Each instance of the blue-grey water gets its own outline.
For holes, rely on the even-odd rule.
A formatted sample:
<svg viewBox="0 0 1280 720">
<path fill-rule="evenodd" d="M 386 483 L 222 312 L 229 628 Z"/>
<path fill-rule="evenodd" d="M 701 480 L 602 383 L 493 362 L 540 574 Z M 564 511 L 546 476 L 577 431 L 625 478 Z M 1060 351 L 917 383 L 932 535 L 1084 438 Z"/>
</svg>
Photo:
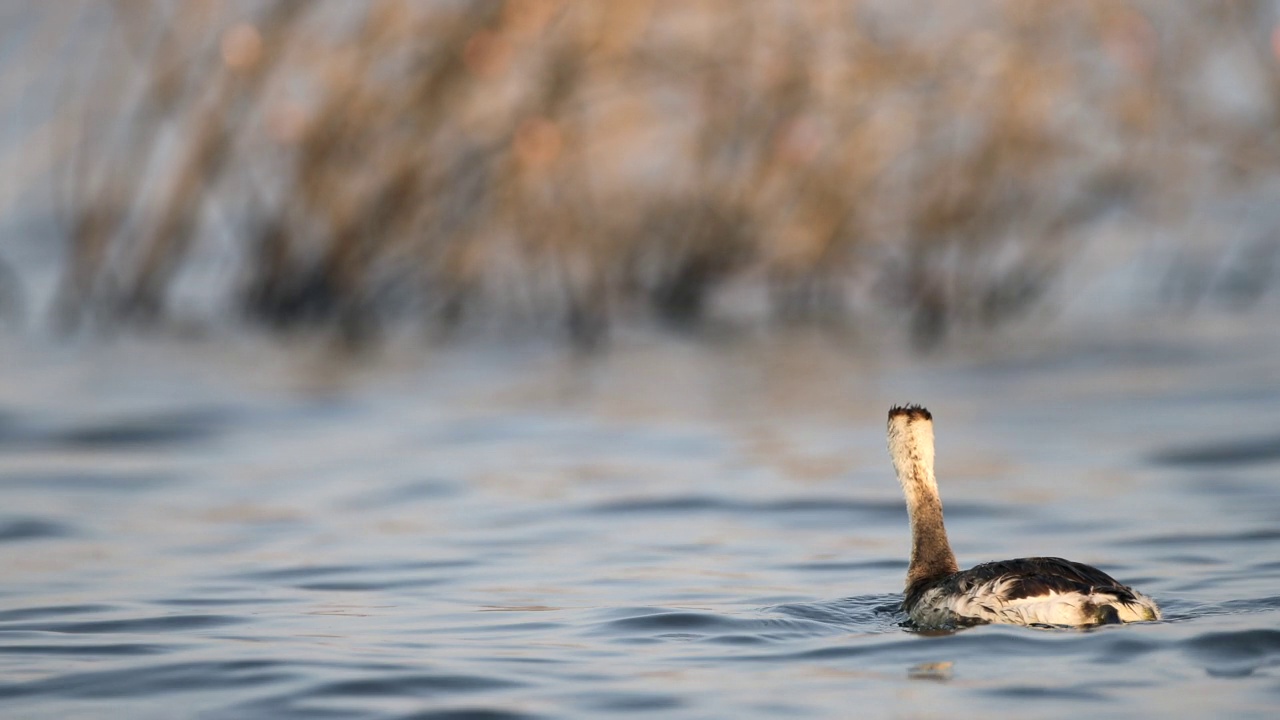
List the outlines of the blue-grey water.
<svg viewBox="0 0 1280 720">
<path fill-rule="evenodd" d="M 343 363 L 315 347 L 273 349 L 251 340 L 129 341 L 74 347 L 7 341 L 0 353 L 0 714 L 6 718 L 573 717 L 1274 717 L 1280 706 L 1280 331 L 1257 315 L 1148 323 L 1050 341 L 1015 334 L 925 358 L 797 334 L 732 340 L 624 339 L 600 357 L 484 341 Z M 891 403 L 927 403 L 937 419 L 939 469 L 950 532 L 962 563 L 1050 553 L 1094 564 L 1156 598 L 1166 610 L 1164 622 L 1080 632 L 990 626 L 931 636 L 909 631 L 898 608 L 908 546 L 905 511 L 883 445 L 884 414 Z"/>
</svg>

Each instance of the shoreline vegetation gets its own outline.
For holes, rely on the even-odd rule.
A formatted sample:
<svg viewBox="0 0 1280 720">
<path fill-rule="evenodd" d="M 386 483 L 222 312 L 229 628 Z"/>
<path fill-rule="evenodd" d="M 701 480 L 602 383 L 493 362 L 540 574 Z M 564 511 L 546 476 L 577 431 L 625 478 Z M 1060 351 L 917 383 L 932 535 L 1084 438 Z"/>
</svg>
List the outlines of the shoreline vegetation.
<svg viewBox="0 0 1280 720">
<path fill-rule="evenodd" d="M 51 15 L 81 48 L 60 81 L 49 174 L 66 249 L 51 312 L 60 329 L 156 323 L 192 288 L 271 331 L 330 333 L 352 348 L 376 342 L 383 327 L 408 322 L 436 334 L 497 317 L 593 347 L 620 321 L 696 327 L 714 314 L 717 298 L 752 287 L 765 321 L 843 326 L 873 312 L 899 317 L 918 346 L 935 345 L 957 329 L 996 325 L 1043 301 L 1098 221 L 1118 214 L 1169 228 L 1202 209 L 1201 198 L 1256 187 L 1273 175 L 1280 156 L 1280 35 L 1273 3 L 1235 2 L 1174 6 L 1151 2 L 994 1 L 974 3 L 647 1 L 608 3 L 508 0 L 211 3 L 125 0 L 67 5 Z M 1277 240 L 1273 230 L 1258 251 L 1273 259 Z"/>
</svg>

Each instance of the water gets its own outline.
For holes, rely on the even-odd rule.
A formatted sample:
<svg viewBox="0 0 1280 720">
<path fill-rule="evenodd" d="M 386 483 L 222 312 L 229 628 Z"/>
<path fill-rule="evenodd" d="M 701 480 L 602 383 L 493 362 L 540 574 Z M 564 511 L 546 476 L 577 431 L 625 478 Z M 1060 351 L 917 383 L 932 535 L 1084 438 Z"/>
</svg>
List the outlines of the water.
<svg viewBox="0 0 1280 720">
<path fill-rule="evenodd" d="M 1048 344 L 1016 338 L 918 361 L 798 335 L 767 341 L 626 341 L 602 358 L 572 357 L 555 350 L 470 345 L 335 369 L 307 350 L 266 351 L 247 342 L 123 343 L 83 351 L 10 342 L 0 354 L 0 715 L 17 718 L 560 717 L 656 716 L 669 717 L 1273 717 L 1280 701 L 1280 334 L 1263 321 L 1210 318 L 1161 328 L 1145 325 Z M 891 403 L 925 402 L 936 415 L 940 472 L 950 531 L 961 563 L 1052 553 L 1097 565 L 1158 599 L 1165 622 L 1078 632 L 989 626 L 929 636 L 906 630 L 898 607 L 908 545 L 905 514 L 883 445 L 884 412 Z"/>
</svg>

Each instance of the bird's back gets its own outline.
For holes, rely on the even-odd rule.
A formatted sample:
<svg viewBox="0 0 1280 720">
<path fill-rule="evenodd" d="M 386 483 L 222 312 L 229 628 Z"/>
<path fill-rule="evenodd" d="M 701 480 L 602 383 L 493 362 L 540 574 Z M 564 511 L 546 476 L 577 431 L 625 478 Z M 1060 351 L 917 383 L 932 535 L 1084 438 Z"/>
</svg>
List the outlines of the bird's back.
<svg viewBox="0 0 1280 720">
<path fill-rule="evenodd" d="M 924 579 L 908 587 L 903 606 L 916 623 L 924 627 L 943 627 L 987 623 L 1009 623 L 1027 625 L 1057 625 L 1076 626 L 1160 619 L 1159 610 L 1153 601 L 1094 567 L 1054 557 L 1036 557 L 986 563 L 947 576 Z"/>
</svg>

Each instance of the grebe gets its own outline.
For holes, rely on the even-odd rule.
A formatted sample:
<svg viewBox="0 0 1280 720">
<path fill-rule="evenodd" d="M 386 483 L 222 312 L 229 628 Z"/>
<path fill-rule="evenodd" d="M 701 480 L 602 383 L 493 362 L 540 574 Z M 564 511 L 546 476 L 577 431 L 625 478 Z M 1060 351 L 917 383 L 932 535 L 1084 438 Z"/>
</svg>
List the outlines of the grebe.
<svg viewBox="0 0 1280 720">
<path fill-rule="evenodd" d="M 934 469 L 934 440 L 931 413 L 918 405 L 891 408 L 888 417 L 888 448 L 905 495 L 912 534 L 912 549 L 902 609 L 922 628 L 943 628 L 986 623 L 1082 627 L 1102 624 L 1160 620 L 1160 611 L 1154 601 L 1095 568 L 1055 557 L 1037 557 L 985 563 L 960 573 L 946 533 Z"/>
</svg>

